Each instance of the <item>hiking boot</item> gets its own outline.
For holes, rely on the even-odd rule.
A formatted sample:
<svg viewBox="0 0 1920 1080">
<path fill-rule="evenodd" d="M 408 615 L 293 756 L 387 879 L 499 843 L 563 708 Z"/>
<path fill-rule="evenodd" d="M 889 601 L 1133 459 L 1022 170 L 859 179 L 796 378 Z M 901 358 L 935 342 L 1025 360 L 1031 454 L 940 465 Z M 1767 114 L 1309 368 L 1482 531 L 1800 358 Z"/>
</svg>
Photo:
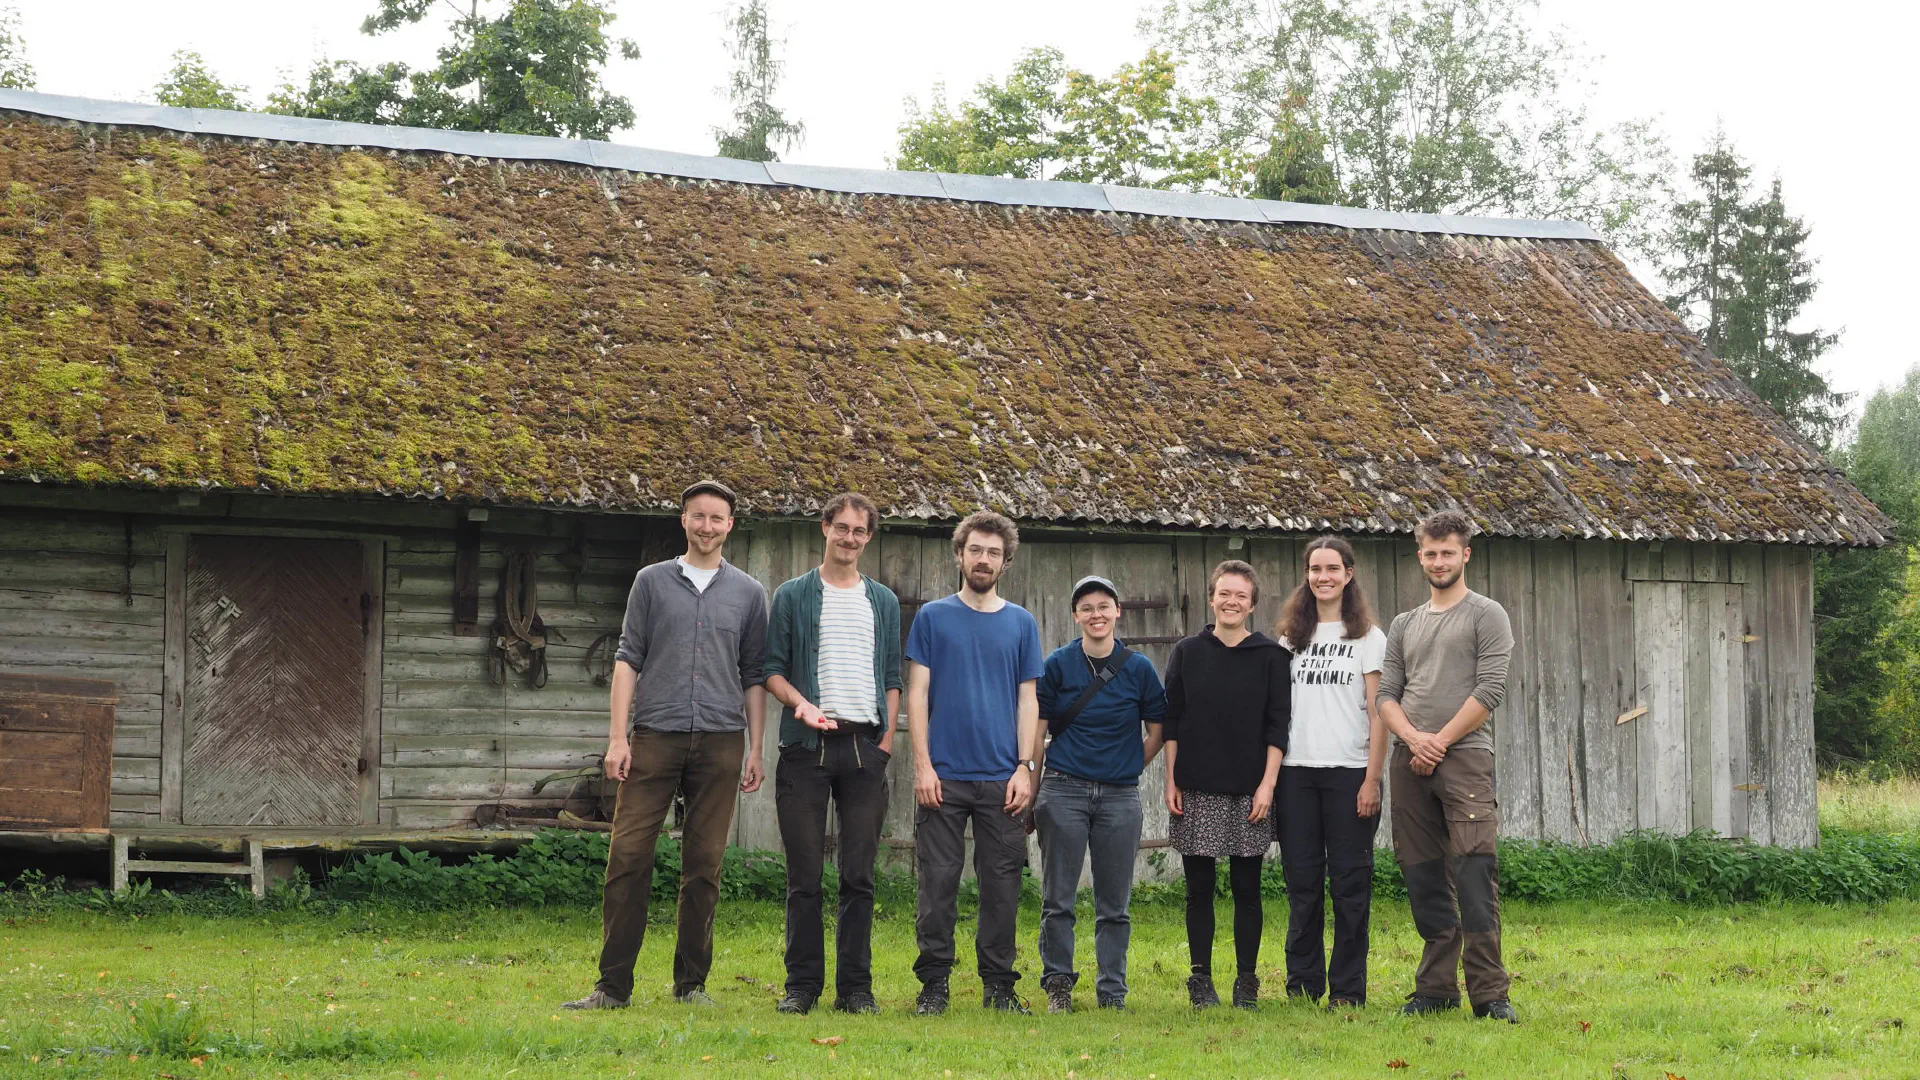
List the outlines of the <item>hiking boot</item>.
<svg viewBox="0 0 1920 1080">
<path fill-rule="evenodd" d="M 624 1009 L 630 1006 L 630 1000 L 614 997 L 596 988 L 584 998 L 563 1003 L 560 1008 L 574 1010 Z"/>
<path fill-rule="evenodd" d="M 1220 1001 L 1210 975 L 1206 973 L 1194 973 L 1189 976 L 1187 987 L 1191 1006 L 1195 1009 L 1204 1009 L 1218 1006 Z"/>
<path fill-rule="evenodd" d="M 1072 999 L 1073 980 L 1067 976 L 1054 976 L 1043 980 L 1042 985 L 1047 997 L 1047 1011 L 1051 1014 L 1069 1013 L 1073 1010 Z"/>
<path fill-rule="evenodd" d="M 1124 996 L 1114 996 L 1102 996 L 1097 999 L 1098 1008 L 1126 1012 L 1126 1000 Z"/>
<path fill-rule="evenodd" d="M 1458 998 L 1439 998 L 1414 994 L 1408 996 L 1408 1000 L 1400 1011 L 1404 1016 L 1415 1016 L 1456 1010 L 1460 1003 Z"/>
<path fill-rule="evenodd" d="M 854 991 L 836 999 L 833 1008 L 837 1011 L 850 1014 L 873 1015 L 880 1012 L 874 997 L 869 991 Z"/>
<path fill-rule="evenodd" d="M 1013 984 L 987 985 L 983 994 L 983 1008 L 1022 1015 L 1030 1015 L 1030 1011 L 1026 1006 L 1014 993 Z"/>
<path fill-rule="evenodd" d="M 1519 1022 L 1516 1010 L 1507 999 L 1499 999 L 1484 1005 L 1477 1004 L 1473 1006 L 1473 1013 L 1475 1017 L 1502 1020 L 1515 1024 Z"/>
<path fill-rule="evenodd" d="M 946 1014 L 949 1004 L 949 996 L 948 981 L 944 978 L 925 982 L 916 999 L 915 1014 L 925 1016 L 940 1016 Z"/>
<path fill-rule="evenodd" d="M 681 1004 L 705 1007 L 717 1007 L 719 1003 L 702 988 L 697 988 L 681 993 L 675 993 L 675 1001 Z"/>
<path fill-rule="evenodd" d="M 818 994 L 802 989 L 789 989 L 776 1006 L 776 1013 L 792 1015 L 806 1015 L 812 1010 L 818 999 Z"/>
<path fill-rule="evenodd" d="M 1257 975 L 1251 972 L 1239 972 L 1232 987 L 1231 998 L 1233 1007 L 1242 1009 L 1257 1010 L 1260 981 Z"/>
</svg>

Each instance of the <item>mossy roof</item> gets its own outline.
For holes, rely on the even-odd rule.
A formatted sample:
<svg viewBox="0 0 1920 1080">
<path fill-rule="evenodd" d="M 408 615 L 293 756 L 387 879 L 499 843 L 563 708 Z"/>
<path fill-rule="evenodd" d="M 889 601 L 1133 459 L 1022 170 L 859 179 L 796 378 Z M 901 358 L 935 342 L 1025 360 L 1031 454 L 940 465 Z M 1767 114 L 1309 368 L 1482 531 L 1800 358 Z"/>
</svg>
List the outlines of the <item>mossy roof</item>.
<svg viewBox="0 0 1920 1080">
<path fill-rule="evenodd" d="M 1037 522 L 1405 533 L 1423 512 L 1458 504 L 1495 535 L 1879 544 L 1889 522 L 1730 373 L 1599 242 L 1190 219 L 698 181 L 557 164 L 248 140 L 64 123 L 14 113 L 0 117 L 0 480 L 347 495 L 379 494 L 648 510 L 672 509 L 682 485 L 703 474 L 727 479 L 756 514 L 810 514 L 835 490 L 860 488 L 894 518 L 950 519 L 985 504 Z"/>
</svg>

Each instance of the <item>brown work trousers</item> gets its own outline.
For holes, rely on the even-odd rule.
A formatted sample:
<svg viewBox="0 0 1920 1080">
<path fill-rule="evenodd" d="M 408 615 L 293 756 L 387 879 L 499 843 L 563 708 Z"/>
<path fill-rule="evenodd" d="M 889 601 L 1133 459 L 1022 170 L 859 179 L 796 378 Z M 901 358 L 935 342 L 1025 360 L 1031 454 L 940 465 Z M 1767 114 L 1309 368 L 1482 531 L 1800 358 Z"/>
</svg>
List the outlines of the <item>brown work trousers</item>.
<svg viewBox="0 0 1920 1080">
<path fill-rule="evenodd" d="M 1452 749 L 1429 777 L 1413 773 L 1410 752 L 1404 745 L 1395 745 L 1389 767 L 1394 848 L 1408 888 L 1414 923 L 1425 944 L 1415 981 L 1415 995 L 1457 1001 L 1460 993 L 1455 969 L 1463 967 L 1469 1000 L 1478 1006 L 1507 998 L 1510 982 L 1501 960 L 1497 854 L 1498 812 L 1494 791 L 1493 752 L 1479 748 Z"/>
<path fill-rule="evenodd" d="M 703 988 L 712 962 L 713 930 L 722 861 L 732 826 L 745 749 L 744 733 L 663 733 L 641 727 L 631 737 L 632 765 L 618 792 L 603 897 L 603 942 L 598 989 L 623 1001 L 632 998 L 635 963 L 646 933 L 656 843 L 676 793 L 684 789 L 686 802 L 681 841 L 681 870 L 673 976 L 675 995 Z"/>
</svg>

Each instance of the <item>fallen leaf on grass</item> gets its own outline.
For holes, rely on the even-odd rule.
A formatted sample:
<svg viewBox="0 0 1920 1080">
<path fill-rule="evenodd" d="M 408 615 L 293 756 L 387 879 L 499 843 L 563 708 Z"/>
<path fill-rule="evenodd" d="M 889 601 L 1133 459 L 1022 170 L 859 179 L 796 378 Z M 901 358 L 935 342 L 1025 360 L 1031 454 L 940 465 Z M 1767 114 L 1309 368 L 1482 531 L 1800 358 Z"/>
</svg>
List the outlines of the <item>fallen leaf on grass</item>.
<svg viewBox="0 0 1920 1080">
<path fill-rule="evenodd" d="M 814 1038 L 810 1040 L 813 1044 L 830 1047 L 840 1045 L 846 1041 L 845 1037 L 836 1035 L 822 1038 Z"/>
<path fill-rule="evenodd" d="M 189 1063 L 196 1067 L 204 1067 L 205 1063 L 205 1058 L 196 1056 L 189 1059 Z"/>
<path fill-rule="evenodd" d="M 1582 1034 L 1589 1033 L 1592 1026 L 1591 1022 L 1582 1020 L 1576 1022 L 1577 1023 Z"/>
<path fill-rule="evenodd" d="M 1404 1059 L 1396 1058 L 1386 1063 L 1386 1067 L 1390 1069 L 1405 1069 L 1410 1066 Z"/>
<path fill-rule="evenodd" d="M 1679 1076 L 1669 1071 L 1665 1073 L 1665 1080 L 1686 1080 L 1684 1076 Z"/>
<path fill-rule="evenodd" d="M 713 1060 L 713 1055 L 706 1055 L 699 1058 L 703 1062 L 709 1062 Z"/>
<path fill-rule="evenodd" d="M 1457 1070 L 1450 1075 L 1449 1080 L 1464 1080 L 1468 1075 L 1465 1070 Z"/>
</svg>

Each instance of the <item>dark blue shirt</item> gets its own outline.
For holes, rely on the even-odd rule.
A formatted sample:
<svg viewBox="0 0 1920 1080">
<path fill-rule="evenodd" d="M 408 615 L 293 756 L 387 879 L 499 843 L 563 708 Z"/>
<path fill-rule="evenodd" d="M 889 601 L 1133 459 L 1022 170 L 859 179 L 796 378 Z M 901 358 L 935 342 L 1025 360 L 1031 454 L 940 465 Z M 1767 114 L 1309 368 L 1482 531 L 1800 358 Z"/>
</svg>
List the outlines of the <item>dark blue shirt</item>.
<svg viewBox="0 0 1920 1080">
<path fill-rule="evenodd" d="M 1017 709 L 1020 683 L 1041 678 L 1043 666 L 1037 622 L 1027 610 L 1009 601 L 998 611 L 984 614 L 969 607 L 954 594 L 922 606 L 913 621 L 905 648 L 907 658 L 929 669 L 928 750 L 936 774 L 942 779 L 964 781 L 1005 781 L 1019 765 Z"/>
<path fill-rule="evenodd" d="M 1107 685 L 1097 692 L 1066 728 L 1048 744 L 1046 766 L 1084 779 L 1117 784 L 1137 784 L 1144 767 L 1142 723 L 1159 723 L 1164 717 L 1167 699 L 1160 679 L 1150 659 L 1135 651 Z M 1079 639 L 1055 649 L 1045 660 L 1045 673 L 1037 686 L 1041 719 L 1045 721 L 1072 707 L 1094 677 Z"/>
</svg>

